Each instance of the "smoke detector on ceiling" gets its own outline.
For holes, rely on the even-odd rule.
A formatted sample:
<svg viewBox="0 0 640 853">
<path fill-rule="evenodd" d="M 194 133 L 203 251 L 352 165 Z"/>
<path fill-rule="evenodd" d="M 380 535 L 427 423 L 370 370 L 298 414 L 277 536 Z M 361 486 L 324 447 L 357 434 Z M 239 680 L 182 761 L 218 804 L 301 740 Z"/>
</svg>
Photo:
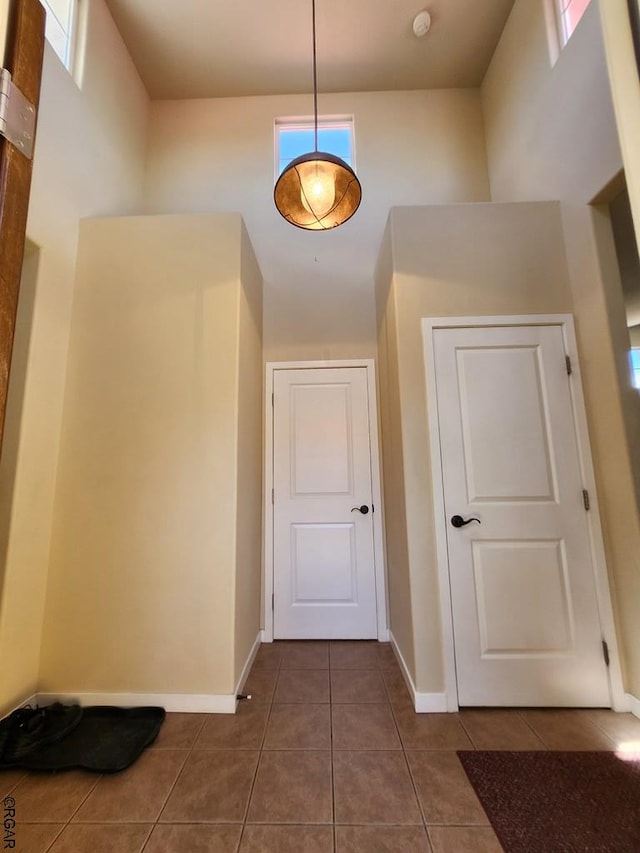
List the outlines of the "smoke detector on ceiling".
<svg viewBox="0 0 640 853">
<path fill-rule="evenodd" d="M 413 32 L 416 37 L 420 38 L 424 36 L 429 32 L 431 24 L 431 15 L 427 10 L 423 10 L 416 15 L 413 22 Z"/>
</svg>

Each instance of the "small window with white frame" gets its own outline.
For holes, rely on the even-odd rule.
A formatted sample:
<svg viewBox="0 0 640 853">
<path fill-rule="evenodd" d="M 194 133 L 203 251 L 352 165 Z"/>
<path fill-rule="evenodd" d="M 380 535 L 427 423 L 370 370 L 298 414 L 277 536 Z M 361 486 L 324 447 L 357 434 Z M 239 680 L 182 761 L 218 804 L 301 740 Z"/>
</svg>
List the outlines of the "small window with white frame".
<svg viewBox="0 0 640 853">
<path fill-rule="evenodd" d="M 78 0 L 40 0 L 46 12 L 45 36 L 66 68 L 71 71 L 73 66 L 77 19 L 78 19 Z"/>
<path fill-rule="evenodd" d="M 555 11 L 557 22 L 560 50 L 564 47 L 572 35 L 585 12 L 591 0 L 553 0 L 555 7 Z"/>
<path fill-rule="evenodd" d="M 290 162 L 297 157 L 314 151 L 314 118 L 292 118 L 290 119 L 276 119 L 275 126 L 275 169 L 277 178 Z M 354 158 L 353 117 L 318 117 L 318 150 L 339 157 L 355 170 Z"/>
</svg>

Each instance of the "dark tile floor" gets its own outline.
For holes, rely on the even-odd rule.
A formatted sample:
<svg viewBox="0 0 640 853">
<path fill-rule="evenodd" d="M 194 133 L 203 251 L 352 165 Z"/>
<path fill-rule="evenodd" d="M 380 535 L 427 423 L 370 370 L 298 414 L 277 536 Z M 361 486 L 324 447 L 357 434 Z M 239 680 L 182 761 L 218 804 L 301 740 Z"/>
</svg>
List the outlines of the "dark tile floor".
<svg viewBox="0 0 640 853">
<path fill-rule="evenodd" d="M 607 711 L 531 711 L 475 710 L 451 714 L 416 715 L 390 646 L 365 642 L 288 642 L 262 646 L 245 688 L 254 698 L 240 706 L 237 715 L 169 714 L 156 743 L 126 772 L 102 777 L 77 771 L 52 775 L 8 771 L 0 775 L 3 794 L 11 792 L 17 803 L 17 850 L 26 853 L 206 853 L 493 853 L 502 850 L 456 756 L 457 749 L 621 749 L 640 740 L 640 719 Z"/>
</svg>

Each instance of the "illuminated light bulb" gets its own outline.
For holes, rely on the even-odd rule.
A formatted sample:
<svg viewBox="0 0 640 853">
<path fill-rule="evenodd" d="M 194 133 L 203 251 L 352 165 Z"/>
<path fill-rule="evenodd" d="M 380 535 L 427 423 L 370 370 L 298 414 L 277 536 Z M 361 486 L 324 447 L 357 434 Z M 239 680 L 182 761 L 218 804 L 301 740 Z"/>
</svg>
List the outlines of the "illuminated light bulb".
<svg viewBox="0 0 640 853">
<path fill-rule="evenodd" d="M 335 202 L 335 181 L 331 170 L 326 168 L 325 164 L 316 162 L 309 163 L 301 176 L 301 200 L 304 207 L 308 212 L 318 219 L 322 219 L 333 207 Z"/>
<path fill-rule="evenodd" d="M 289 223 L 306 230 L 323 230 L 332 229 L 347 221 L 358 209 L 362 194 L 360 183 L 350 166 L 338 157 L 327 152 L 313 151 L 292 160 L 279 176 L 274 189 L 274 199 L 277 210 Z"/>
</svg>

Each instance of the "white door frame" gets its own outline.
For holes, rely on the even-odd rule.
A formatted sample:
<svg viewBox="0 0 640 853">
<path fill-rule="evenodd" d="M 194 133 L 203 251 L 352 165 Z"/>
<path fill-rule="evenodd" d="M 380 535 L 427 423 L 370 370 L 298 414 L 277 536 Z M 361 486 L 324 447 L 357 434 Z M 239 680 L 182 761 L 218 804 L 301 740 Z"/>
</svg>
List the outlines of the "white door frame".
<svg viewBox="0 0 640 853">
<path fill-rule="evenodd" d="M 266 362 L 265 433 L 264 521 L 263 619 L 262 642 L 273 642 L 273 525 L 274 517 L 272 500 L 274 475 L 273 468 L 273 407 L 274 373 L 279 370 L 365 367 L 367 374 L 367 381 L 370 431 L 372 502 L 375 508 L 372 518 L 373 529 L 378 641 L 389 641 L 386 576 L 384 560 L 383 513 L 379 452 L 378 421 L 374 359 L 357 359 L 297 362 Z"/>
<path fill-rule="evenodd" d="M 522 315 L 428 318 L 422 320 L 426 381 L 430 452 L 431 456 L 435 530 L 443 640 L 443 658 L 448 711 L 457 711 L 458 706 L 451 593 L 443 483 L 433 341 L 433 330 L 461 327 L 555 325 L 561 329 L 567 355 L 571 358 L 573 380 L 570 384 L 571 401 L 576 428 L 580 466 L 584 484 L 589 493 L 591 510 L 587 513 L 587 519 L 595 579 L 595 586 L 603 639 L 607 642 L 610 658 L 608 673 L 612 709 L 619 711 L 629 711 L 628 702 L 624 689 L 608 577 L 597 495 L 573 318 L 572 314 L 554 314 L 550 315 Z"/>
</svg>

